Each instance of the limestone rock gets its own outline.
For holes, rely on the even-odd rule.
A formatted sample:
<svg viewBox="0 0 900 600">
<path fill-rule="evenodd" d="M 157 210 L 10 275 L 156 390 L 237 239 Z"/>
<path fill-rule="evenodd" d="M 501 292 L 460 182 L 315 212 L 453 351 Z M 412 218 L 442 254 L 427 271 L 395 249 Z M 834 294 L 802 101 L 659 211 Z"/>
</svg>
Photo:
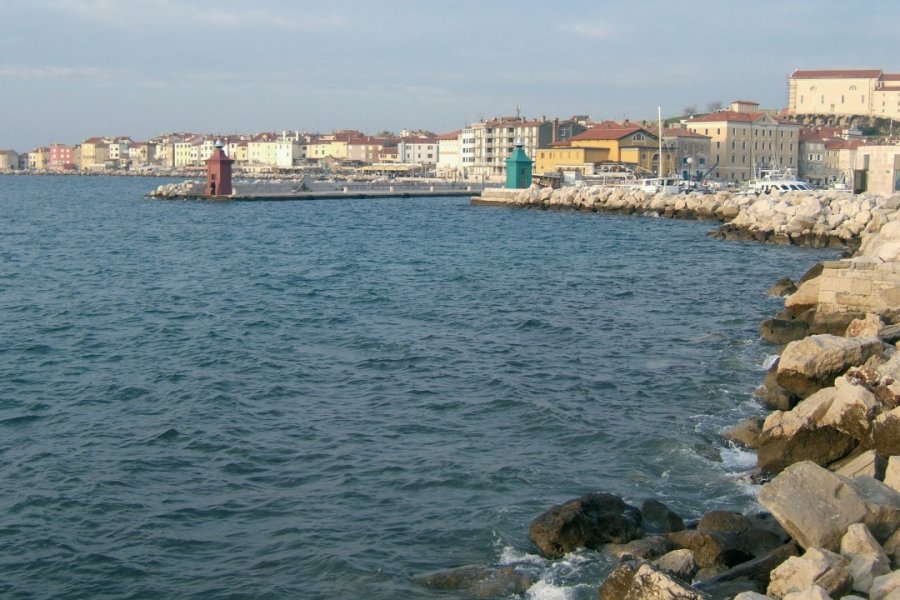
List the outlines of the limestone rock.
<svg viewBox="0 0 900 600">
<path fill-rule="evenodd" d="M 887 344 L 894 345 L 900 342 L 900 324 L 894 324 L 882 328 L 877 334 L 879 338 Z"/>
<path fill-rule="evenodd" d="M 851 561 L 849 567 L 853 580 L 853 590 L 867 594 L 875 577 L 887 574 L 890 570 L 890 560 L 882 547 L 872 535 L 864 524 L 858 523 L 850 526 L 841 540 L 840 551 L 841 555 Z"/>
<path fill-rule="evenodd" d="M 900 455 L 900 406 L 877 416 L 872 425 L 872 432 L 874 449 L 884 456 L 891 456 Z"/>
<path fill-rule="evenodd" d="M 900 571 L 894 571 L 894 572 L 875 578 L 872 586 L 869 591 L 869 596 L 870 600 L 894 600 L 900 593 Z"/>
<path fill-rule="evenodd" d="M 752 555 L 738 547 L 733 537 L 723 533 L 711 531 L 685 530 L 667 534 L 668 539 L 678 548 L 683 548 L 691 550 L 699 567 L 723 566 L 730 567 L 752 559 Z"/>
<path fill-rule="evenodd" d="M 900 456 L 890 456 L 887 461 L 887 466 L 884 473 L 883 482 L 896 491 L 900 492 Z M 877 475 L 872 475 L 877 479 L 878 479 Z"/>
<path fill-rule="evenodd" d="M 810 548 L 802 557 L 791 557 L 772 571 L 770 583 L 767 590 L 767 594 L 775 598 L 783 598 L 788 594 L 794 592 L 801 592 L 815 585 L 819 586 L 825 590 L 827 594 L 837 597 L 850 590 L 852 579 L 848 568 L 849 562 L 844 557 L 824 549 Z"/>
<path fill-rule="evenodd" d="M 788 277 L 784 277 L 775 283 L 767 292 L 767 296 L 785 296 L 790 295 L 796 292 L 797 287 L 793 280 Z"/>
<path fill-rule="evenodd" d="M 852 454 L 846 458 L 829 465 L 829 469 L 840 475 L 851 479 L 859 476 L 866 475 L 880 480 L 884 480 L 887 465 L 887 461 L 879 454 L 873 450 L 868 450 L 858 454 Z"/>
<path fill-rule="evenodd" d="M 762 431 L 762 425 L 764 420 L 760 417 L 750 417 L 743 420 L 733 427 L 724 431 L 722 434 L 725 439 L 729 440 L 749 449 L 756 449 L 758 446 L 759 438 Z"/>
<path fill-rule="evenodd" d="M 682 518 L 661 502 L 652 498 L 644 501 L 641 506 L 641 512 L 643 517 L 644 527 L 646 531 L 656 533 L 665 533 L 681 530 L 685 528 Z"/>
<path fill-rule="evenodd" d="M 715 510 L 706 513 L 701 519 L 697 526 L 698 531 L 725 533 L 728 534 L 739 534 L 748 530 L 751 526 L 751 522 L 749 518 L 737 512 L 721 510 Z"/>
<path fill-rule="evenodd" d="M 691 551 L 687 549 L 674 550 L 660 557 L 652 563 L 658 569 L 682 581 L 690 583 L 694 575 L 697 571 L 698 567 Z"/>
<path fill-rule="evenodd" d="M 819 422 L 820 426 L 829 426 L 849 435 L 858 441 L 868 444 L 871 437 L 871 422 L 875 415 L 880 410 L 881 406 L 872 392 L 860 385 L 855 385 L 842 376 L 835 381 L 835 392 L 833 400 L 827 412 Z"/>
<path fill-rule="evenodd" d="M 648 565 L 644 564 L 635 573 L 631 586 L 621 600 L 709 600 L 709 596 L 686 585 L 674 578 Z"/>
<path fill-rule="evenodd" d="M 743 592 L 735 596 L 733 600 L 773 600 L 771 597 L 766 595 L 755 592 Z"/>
<path fill-rule="evenodd" d="M 627 504 L 620 498 L 611 494 L 595 493 L 552 507 L 532 522 L 530 528 L 530 538 L 544 556 L 559 557 L 580 547 L 595 548 L 607 543 L 626 543 L 643 535 L 643 526 L 641 513 L 637 508 Z"/>
<path fill-rule="evenodd" d="M 672 550 L 672 545 L 668 539 L 661 535 L 651 535 L 623 544 L 608 544 L 604 547 L 606 552 L 620 560 L 631 559 L 636 559 L 651 560 L 662 556 Z"/>
<path fill-rule="evenodd" d="M 848 326 L 844 336 L 847 337 L 878 337 L 880 330 L 884 327 L 884 323 L 879 315 L 869 313 L 862 319 L 854 319 Z"/>
<path fill-rule="evenodd" d="M 467 592 L 472 598 L 488 598 L 505 597 L 512 595 L 524 594 L 534 581 L 529 575 L 517 572 L 513 567 L 489 567 L 477 565 L 468 565 L 454 569 L 426 574 L 413 578 L 414 583 L 433 589 L 442 590 L 459 590 Z"/>
<path fill-rule="evenodd" d="M 846 456 L 857 444 L 856 440 L 847 434 L 832 427 L 821 426 L 820 421 L 829 411 L 836 395 L 836 388 L 826 388 L 816 392 L 801 402 L 790 411 L 775 411 L 766 418 L 757 446 L 757 467 L 769 473 L 777 473 L 793 463 L 810 459 L 820 465 L 826 465 Z"/>
<path fill-rule="evenodd" d="M 882 542 L 888 539 L 890 535 L 900 527 L 900 493 L 887 486 L 883 483 L 871 477 L 863 476 L 849 480 L 866 505 L 866 514 L 862 521 L 868 528 L 877 541 Z"/>
<path fill-rule="evenodd" d="M 809 461 L 804 461 L 789 467 L 760 489 L 759 502 L 771 512 L 788 533 L 804 548 L 820 547 L 831 550 L 838 549 L 841 538 L 849 525 L 863 521 L 867 514 L 867 506 L 862 494 L 847 480 Z"/>
<path fill-rule="evenodd" d="M 832 596 L 824 589 L 821 586 L 813 585 L 801 591 L 792 592 L 784 596 L 783 600 L 832 600 Z"/>
<path fill-rule="evenodd" d="M 771 572 L 789 558 L 798 554 L 798 546 L 792 541 L 773 550 L 766 555 L 735 566 L 710 578 L 696 583 L 694 587 L 711 595 L 716 598 L 728 597 L 724 592 L 735 589 L 734 582 L 743 586 L 739 591 L 749 590 L 759 592 L 765 592 L 770 582 Z"/>
<path fill-rule="evenodd" d="M 861 365 L 872 356 L 879 354 L 884 351 L 884 344 L 876 337 L 845 338 L 826 334 L 811 335 L 803 340 L 789 343 L 780 357 L 776 377 L 778 384 L 789 391 L 805 398 L 818 390 L 831 385 L 836 377 L 851 367 Z"/>
<path fill-rule="evenodd" d="M 639 566 L 637 562 L 631 561 L 620 564 L 615 568 L 611 572 L 603 582 L 599 589 L 599 600 L 621 600 L 625 598 L 629 591 L 633 583 L 636 572 Z"/>
<path fill-rule="evenodd" d="M 821 277 L 816 277 L 805 281 L 800 284 L 795 292 L 786 298 L 785 303 L 785 308 L 791 315 L 797 315 L 811 308 L 817 306 L 820 289 Z"/>
<path fill-rule="evenodd" d="M 809 324 L 804 320 L 796 318 L 792 319 L 771 318 L 765 320 L 760 323 L 760 336 L 767 342 L 777 345 L 784 345 L 794 341 L 800 340 L 809 335 Z"/>
</svg>

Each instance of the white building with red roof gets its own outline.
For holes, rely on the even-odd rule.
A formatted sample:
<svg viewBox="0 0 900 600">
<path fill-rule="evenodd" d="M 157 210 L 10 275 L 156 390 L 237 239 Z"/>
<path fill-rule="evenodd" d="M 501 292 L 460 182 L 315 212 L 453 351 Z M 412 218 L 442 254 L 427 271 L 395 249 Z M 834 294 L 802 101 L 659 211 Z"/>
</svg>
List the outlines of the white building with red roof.
<svg viewBox="0 0 900 600">
<path fill-rule="evenodd" d="M 888 118 L 900 118 L 900 74 L 889 74 L 877 69 L 837 69 L 833 70 L 796 70 L 790 77 L 788 83 L 788 111 L 794 114 L 834 115 L 839 116 L 866 116 Z"/>
<path fill-rule="evenodd" d="M 797 169 L 798 161 L 800 125 L 758 110 L 758 104 L 748 101 L 734 101 L 728 109 L 689 119 L 686 123 L 688 130 L 710 137 L 710 178 L 739 182 L 754 179 L 761 169 Z"/>
</svg>

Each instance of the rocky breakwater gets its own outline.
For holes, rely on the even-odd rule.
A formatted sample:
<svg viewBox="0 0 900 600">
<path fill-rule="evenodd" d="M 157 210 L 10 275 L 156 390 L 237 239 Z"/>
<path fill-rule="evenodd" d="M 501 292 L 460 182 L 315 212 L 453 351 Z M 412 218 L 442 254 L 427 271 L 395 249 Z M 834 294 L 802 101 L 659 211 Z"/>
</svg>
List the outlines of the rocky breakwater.
<svg viewBox="0 0 900 600">
<path fill-rule="evenodd" d="M 193 181 L 186 181 L 179 183 L 163 184 L 159 186 L 148 195 L 154 198 L 162 198 L 166 199 L 198 197 L 202 194 L 202 188 L 200 183 Z"/>
<path fill-rule="evenodd" d="M 566 187 L 554 190 L 533 185 L 524 190 L 488 189 L 472 202 L 479 204 L 498 204 L 523 208 L 564 209 L 625 214 L 637 214 L 672 218 L 717 220 L 725 223 L 710 234 L 718 239 L 749 240 L 773 243 L 819 247 L 845 247 L 855 251 L 862 236 L 879 230 L 886 223 L 897 219 L 900 206 L 900 196 L 884 197 L 829 191 L 776 193 L 756 195 L 723 191 L 712 194 L 693 193 L 681 194 L 650 193 L 636 188 L 604 186 Z"/>
</svg>

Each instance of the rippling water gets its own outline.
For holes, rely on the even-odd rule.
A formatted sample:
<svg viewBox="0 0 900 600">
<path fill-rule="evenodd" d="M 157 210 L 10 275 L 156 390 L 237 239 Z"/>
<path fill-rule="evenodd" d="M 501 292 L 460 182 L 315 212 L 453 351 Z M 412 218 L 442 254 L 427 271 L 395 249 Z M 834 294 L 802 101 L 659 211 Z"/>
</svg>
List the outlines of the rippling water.
<svg viewBox="0 0 900 600">
<path fill-rule="evenodd" d="M 612 491 L 635 503 L 654 496 L 689 518 L 711 508 L 749 509 L 755 493 L 740 477 L 752 457 L 722 446 L 717 432 L 740 417 L 760 412 L 748 393 L 761 379 L 769 348 L 757 340 L 757 323 L 780 307 L 763 293 L 779 276 L 798 276 L 832 252 L 708 240 L 709 223 L 477 207 L 460 198 L 246 203 L 159 201 L 143 197 L 160 182 L 136 178 L 1 177 L 0 190 L 0 595 L 6 598 L 457 598 L 411 584 L 414 574 L 468 564 L 514 565 L 540 579 L 527 598 L 593 598 L 607 565 L 598 553 L 581 552 L 555 562 L 537 558 L 526 536 L 530 520 L 551 505 L 591 491 Z"/>
</svg>

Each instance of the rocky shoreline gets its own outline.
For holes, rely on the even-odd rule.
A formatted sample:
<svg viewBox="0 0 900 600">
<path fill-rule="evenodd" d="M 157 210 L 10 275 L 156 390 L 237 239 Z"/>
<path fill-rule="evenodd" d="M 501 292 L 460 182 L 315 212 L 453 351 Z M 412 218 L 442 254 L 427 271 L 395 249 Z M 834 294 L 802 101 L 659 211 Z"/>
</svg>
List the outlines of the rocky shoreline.
<svg viewBox="0 0 900 600">
<path fill-rule="evenodd" d="M 755 197 L 730 194 L 665 196 L 633 191 L 591 188 L 552 190 L 533 187 L 527 190 L 492 191 L 472 202 L 544 209 L 568 209 L 724 221 L 714 237 L 799 245 L 842 246 L 854 251 L 853 257 L 814 266 L 798 283 L 783 279 L 771 292 L 785 297 L 785 311 L 761 324 L 762 338 L 784 347 L 756 394 L 763 405 L 773 411 L 764 419 L 750 419 L 723 433 L 724 437 L 758 453 L 754 479 L 761 484 L 758 510 L 748 514 L 713 510 L 691 524 L 654 499 L 633 507 L 614 494 L 592 493 L 553 507 L 533 520 L 528 534 L 541 556 L 555 559 L 579 548 L 601 549 L 615 561 L 615 568 L 597 588 L 600 600 L 900 600 L 900 352 L 900 195 L 887 198 L 831 193 Z M 534 581 L 513 569 L 469 566 L 415 578 L 419 584 L 432 588 L 462 590 L 471 597 L 492 598 L 526 593 Z"/>
</svg>

